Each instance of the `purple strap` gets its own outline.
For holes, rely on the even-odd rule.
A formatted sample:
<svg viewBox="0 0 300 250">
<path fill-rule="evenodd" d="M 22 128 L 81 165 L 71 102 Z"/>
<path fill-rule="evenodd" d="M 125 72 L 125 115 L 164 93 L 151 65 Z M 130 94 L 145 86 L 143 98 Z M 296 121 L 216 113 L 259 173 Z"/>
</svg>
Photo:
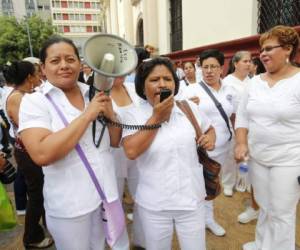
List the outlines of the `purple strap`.
<svg viewBox="0 0 300 250">
<path fill-rule="evenodd" d="M 88 172 L 99 194 L 101 199 L 106 201 L 106 199 L 105 195 L 102 190 L 97 178 L 88 160 L 81 147 L 78 142 L 78 144 L 76 144 L 75 148 L 84 165 Z M 66 118 L 62 112 L 56 104 L 49 94 L 45 94 L 46 98 L 48 99 L 55 109 L 65 126 L 67 127 L 69 124 Z"/>
</svg>

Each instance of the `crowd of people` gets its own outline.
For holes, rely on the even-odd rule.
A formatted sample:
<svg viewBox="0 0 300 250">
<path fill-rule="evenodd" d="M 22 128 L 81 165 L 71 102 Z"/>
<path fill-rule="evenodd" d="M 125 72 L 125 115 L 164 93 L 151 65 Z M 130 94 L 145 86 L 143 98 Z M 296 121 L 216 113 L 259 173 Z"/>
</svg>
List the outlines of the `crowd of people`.
<svg viewBox="0 0 300 250">
<path fill-rule="evenodd" d="M 138 60 L 137 67 L 130 75 L 115 78 L 109 95 L 101 91 L 90 97 L 89 90 L 94 78 L 94 72 L 85 62 L 81 62 L 77 48 L 71 40 L 57 36 L 50 37 L 41 48 L 39 59 L 28 58 L 6 65 L 2 71 L 7 85 L 2 88 L 1 98 L 3 123 L 1 134 L 4 153 L 9 153 L 9 144 L 13 145 L 13 151 L 17 166 L 17 175 L 14 182 L 16 208 L 19 215 L 25 214 L 25 228 L 23 242 L 26 248 L 43 249 L 55 243 L 57 250 L 104 250 L 106 233 L 102 224 L 106 223 L 101 219 L 102 202 L 82 158 L 84 154 L 109 203 L 123 198 L 125 182 L 134 201 L 133 214 L 133 235 L 130 243 L 126 228 L 111 249 L 129 250 L 131 244 L 136 249 L 161 250 L 171 249 L 173 235 L 175 231 L 182 250 L 206 250 L 205 229 L 209 230 L 217 237 L 226 236 L 226 225 L 219 225 L 214 216 L 214 202 L 206 200 L 205 180 L 202 166 L 198 158 L 196 145 L 207 151 L 209 157 L 221 164 L 220 180 L 225 196 L 232 197 L 237 184 L 239 163 L 247 161 L 249 170 L 247 191 L 251 192 L 251 205 L 236 218 L 241 223 L 247 223 L 257 218 L 255 241 L 243 244 L 243 250 L 295 250 L 296 209 L 300 198 L 300 186 L 297 179 L 300 174 L 300 135 L 300 111 L 300 68 L 294 63 L 299 44 L 299 36 L 293 28 L 286 26 L 276 26 L 260 36 L 260 58 L 253 58 L 249 51 L 237 51 L 231 59 L 228 72 L 224 74 L 224 54 L 217 49 L 209 49 L 201 52 L 195 60 L 174 63 L 168 58 L 151 56 L 154 50 L 152 46 L 136 49 Z M 191 109 L 203 135 L 196 139 L 196 133 L 189 119 L 179 106 L 183 99 Z M 98 129 L 105 126 L 99 148 L 93 139 L 95 121 Z M 109 124 L 98 121 L 99 114 L 105 117 Z M 161 98 L 163 90 L 168 90 L 170 95 Z M 0 160 L 0 176 L 3 165 Z M 77 150 L 82 147 L 82 154 Z M 48 229 L 50 236 L 44 232 Z"/>
</svg>

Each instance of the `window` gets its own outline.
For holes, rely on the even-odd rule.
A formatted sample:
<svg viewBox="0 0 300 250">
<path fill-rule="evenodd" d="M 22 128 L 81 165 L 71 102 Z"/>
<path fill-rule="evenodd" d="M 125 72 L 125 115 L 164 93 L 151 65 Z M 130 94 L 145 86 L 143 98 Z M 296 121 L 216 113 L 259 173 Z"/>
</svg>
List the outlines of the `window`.
<svg viewBox="0 0 300 250">
<path fill-rule="evenodd" d="M 100 5 L 99 2 L 91 2 L 91 8 L 96 9 L 100 9 Z"/>
<path fill-rule="evenodd" d="M 299 10 L 300 8 L 300 4 L 299 0 L 258 0 L 258 33 L 262 33 L 266 31 L 272 27 L 279 24 L 291 26 L 295 26 L 300 24 L 300 14 Z"/>
<path fill-rule="evenodd" d="M 2 0 L 2 11 L 4 15 L 13 15 L 14 10 L 13 9 L 13 5 L 12 0 Z"/>
<path fill-rule="evenodd" d="M 92 20 L 92 18 L 91 14 L 85 14 L 85 20 Z"/>
<path fill-rule="evenodd" d="M 94 14 L 92 14 L 91 17 L 93 21 L 95 21 L 99 20 L 99 19 L 98 15 Z"/>
<path fill-rule="evenodd" d="M 62 14 L 60 13 L 54 13 L 53 15 L 53 19 L 56 20 L 62 20 Z"/>
<path fill-rule="evenodd" d="M 62 26 L 57 26 L 57 32 L 62 33 L 64 32 L 64 27 Z"/>
<path fill-rule="evenodd" d="M 61 6 L 60 7 L 60 2 L 57 0 L 53 1 L 52 2 L 52 7 L 60 8 Z"/>
<path fill-rule="evenodd" d="M 63 16 L 63 20 L 69 20 L 69 18 L 68 14 L 64 13 Z"/>
<path fill-rule="evenodd" d="M 170 0 L 170 4 L 171 8 L 170 7 L 171 17 L 171 47 L 172 51 L 182 50 L 182 0 Z"/>
<path fill-rule="evenodd" d="M 94 32 L 92 30 L 92 26 L 87 26 L 86 28 L 86 32 Z"/>
<path fill-rule="evenodd" d="M 68 6 L 68 5 L 67 1 L 61 1 L 61 7 L 63 8 L 67 8 Z"/>
<path fill-rule="evenodd" d="M 70 26 L 63 26 L 63 32 L 70 32 Z"/>
<path fill-rule="evenodd" d="M 85 8 L 91 8 L 91 3 L 89 2 L 85 2 L 84 5 Z"/>
<path fill-rule="evenodd" d="M 78 2 L 78 8 L 84 8 L 83 2 Z"/>
</svg>

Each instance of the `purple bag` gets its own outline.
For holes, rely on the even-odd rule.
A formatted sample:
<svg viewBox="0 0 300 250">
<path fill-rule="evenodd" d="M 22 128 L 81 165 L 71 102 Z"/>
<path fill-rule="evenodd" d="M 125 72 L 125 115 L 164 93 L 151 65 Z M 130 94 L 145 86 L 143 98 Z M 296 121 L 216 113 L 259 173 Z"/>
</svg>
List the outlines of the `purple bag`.
<svg viewBox="0 0 300 250">
<path fill-rule="evenodd" d="M 102 201 L 101 208 L 102 226 L 103 224 L 106 240 L 109 246 L 112 247 L 117 241 L 123 233 L 126 227 L 125 222 L 125 218 L 123 209 L 121 203 L 119 199 L 111 202 L 107 202 L 107 200 L 101 188 L 97 178 L 86 157 L 80 145 L 78 143 L 75 147 L 77 152 L 88 172 L 97 190 Z M 54 107 L 66 127 L 69 124 L 64 115 L 56 104 L 50 96 L 51 95 L 45 94 L 46 97 Z"/>
</svg>

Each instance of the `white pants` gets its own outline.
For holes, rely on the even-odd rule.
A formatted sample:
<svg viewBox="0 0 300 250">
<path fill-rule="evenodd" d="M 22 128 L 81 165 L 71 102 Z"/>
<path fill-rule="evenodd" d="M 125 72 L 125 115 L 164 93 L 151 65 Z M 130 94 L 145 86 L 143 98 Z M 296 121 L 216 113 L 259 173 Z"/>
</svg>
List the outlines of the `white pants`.
<svg viewBox="0 0 300 250">
<path fill-rule="evenodd" d="M 136 205 L 134 205 L 133 210 L 133 215 L 132 236 L 132 242 L 133 246 L 138 246 L 146 248 L 145 247 L 145 238 L 139 215 L 137 211 Z M 135 176 L 130 176 L 127 178 L 128 188 L 131 196 L 134 198 L 138 182 L 138 178 Z M 117 180 L 118 185 L 119 197 L 123 197 L 125 178 L 123 177 L 118 177 Z"/>
<path fill-rule="evenodd" d="M 221 172 L 222 180 L 222 184 L 223 188 L 233 189 L 236 183 L 237 175 L 237 165 L 235 160 L 234 159 L 234 145 L 235 143 L 234 136 L 230 142 L 230 147 L 229 152 L 228 152 L 223 165 L 222 166 Z"/>
<path fill-rule="evenodd" d="M 206 224 L 210 224 L 210 223 L 214 222 L 214 214 L 213 210 L 214 208 L 213 204 L 213 200 L 209 200 L 211 201 L 205 201 L 205 222 Z M 224 152 L 224 153 L 214 157 L 210 157 L 222 165 L 221 171 L 222 171 L 223 165 L 228 155 L 228 151 Z"/>
<path fill-rule="evenodd" d="M 102 224 L 102 220 L 100 214 L 100 207 L 88 214 L 73 218 L 59 218 L 50 216 L 46 214 L 46 218 L 47 224 L 48 229 L 54 239 L 57 250 L 104 250 L 105 246 L 105 236 Z M 129 250 L 129 243 L 127 231 L 126 229 L 123 234 L 113 248 L 115 250 Z"/>
<path fill-rule="evenodd" d="M 175 227 L 181 250 L 206 250 L 205 241 L 205 234 L 204 211 L 204 207 L 202 203 L 196 210 L 190 211 L 177 210 L 171 211 L 152 211 L 144 208 L 138 205 L 138 210 L 142 223 L 145 235 L 146 243 L 146 250 L 167 250 L 171 249 L 174 230 L 174 226 Z"/>
<path fill-rule="evenodd" d="M 260 207 L 260 211 L 256 228 L 256 236 L 255 240 L 257 248 L 260 250 L 295 250 L 295 231 L 296 209 L 300 196 L 300 187 L 297 181 L 297 177 L 300 176 L 300 162 L 298 167 L 265 167 L 260 165 L 253 161 L 250 161 L 250 176 L 254 191 L 255 198 Z"/>
</svg>

